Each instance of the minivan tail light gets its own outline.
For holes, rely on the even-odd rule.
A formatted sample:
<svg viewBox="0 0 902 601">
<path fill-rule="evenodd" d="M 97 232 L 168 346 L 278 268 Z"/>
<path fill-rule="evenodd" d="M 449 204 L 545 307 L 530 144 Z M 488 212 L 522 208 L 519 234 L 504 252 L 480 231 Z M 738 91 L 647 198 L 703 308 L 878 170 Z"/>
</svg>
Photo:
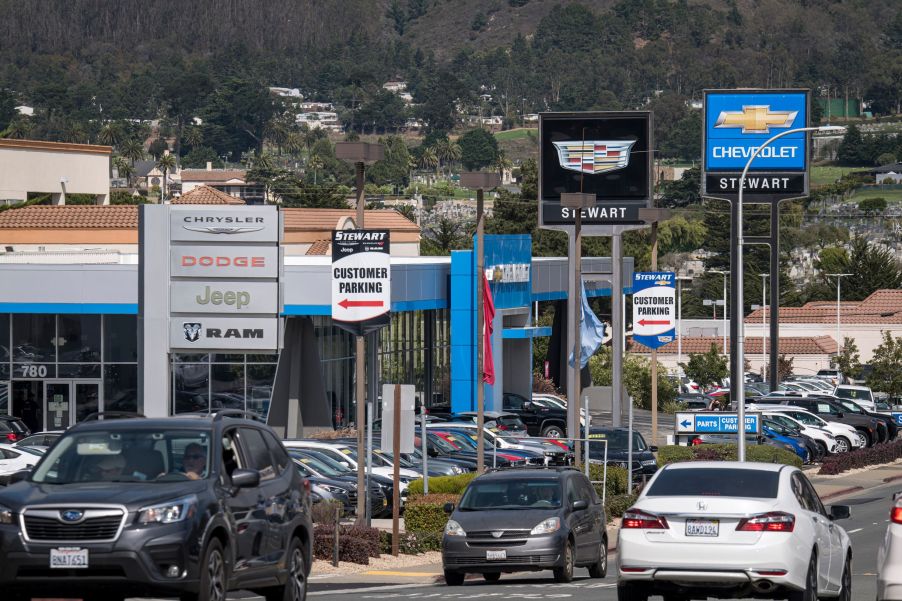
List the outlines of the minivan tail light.
<svg viewBox="0 0 902 601">
<path fill-rule="evenodd" d="M 795 523 L 795 516 L 784 512 L 771 512 L 747 518 L 740 519 L 735 531 L 754 532 L 793 532 Z"/>
<path fill-rule="evenodd" d="M 630 508 L 624 513 L 622 521 L 621 528 L 626 529 L 642 529 L 665 530 L 669 528 L 666 518 L 635 508 Z"/>
<path fill-rule="evenodd" d="M 18 439 L 17 434 L 13 432 L 10 432 L 6 434 L 6 439 L 11 442 L 16 442 Z"/>
<path fill-rule="evenodd" d="M 897 506 L 892 509 L 891 514 L 891 522 L 898 524 L 902 524 L 902 507 Z"/>
</svg>

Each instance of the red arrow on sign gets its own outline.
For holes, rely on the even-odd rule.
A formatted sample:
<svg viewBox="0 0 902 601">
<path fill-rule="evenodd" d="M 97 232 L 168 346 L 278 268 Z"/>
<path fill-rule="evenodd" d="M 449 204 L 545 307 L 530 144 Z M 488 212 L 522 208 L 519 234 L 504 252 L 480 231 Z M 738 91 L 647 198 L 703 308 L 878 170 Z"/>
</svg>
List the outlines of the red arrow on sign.
<svg viewBox="0 0 902 601">
<path fill-rule="evenodd" d="M 643 319 L 638 322 L 641 326 L 652 325 L 669 325 L 671 322 L 668 320 L 647 320 Z"/>
<path fill-rule="evenodd" d="M 353 307 L 380 307 L 384 306 L 384 301 L 353 301 L 345 299 L 338 303 L 339 306 L 346 309 Z"/>
</svg>

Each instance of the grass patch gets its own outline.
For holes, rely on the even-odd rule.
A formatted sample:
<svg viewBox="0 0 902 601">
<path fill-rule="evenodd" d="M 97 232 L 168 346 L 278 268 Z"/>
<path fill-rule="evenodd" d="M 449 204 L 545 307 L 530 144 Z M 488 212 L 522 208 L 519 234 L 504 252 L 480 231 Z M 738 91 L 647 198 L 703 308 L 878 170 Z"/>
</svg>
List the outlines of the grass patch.
<svg viewBox="0 0 902 601">
<path fill-rule="evenodd" d="M 862 171 L 862 168 L 835 166 L 812 166 L 810 172 L 810 182 L 813 187 L 831 184 L 840 179 L 844 175 L 856 171 Z"/>
<path fill-rule="evenodd" d="M 534 135 L 538 135 L 538 130 L 535 128 L 518 128 L 499 132 L 494 134 L 497 141 L 507 141 L 528 138 L 530 134 Z"/>
<path fill-rule="evenodd" d="M 889 203 L 897 203 L 902 202 L 902 189 L 859 188 L 857 188 L 848 202 L 856 204 L 868 198 L 883 198 Z"/>
</svg>

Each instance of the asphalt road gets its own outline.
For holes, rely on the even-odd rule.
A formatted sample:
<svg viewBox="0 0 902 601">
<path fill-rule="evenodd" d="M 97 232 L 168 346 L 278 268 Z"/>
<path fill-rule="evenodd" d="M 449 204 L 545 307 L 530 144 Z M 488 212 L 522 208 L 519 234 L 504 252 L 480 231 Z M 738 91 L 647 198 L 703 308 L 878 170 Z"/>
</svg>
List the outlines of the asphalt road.
<svg viewBox="0 0 902 601">
<path fill-rule="evenodd" d="M 404 584 L 375 585 L 371 583 L 345 584 L 334 581 L 311 583 L 309 597 L 317 601 L 377 601 L 381 600 L 414 601 L 429 599 L 508 601 L 526 600 L 607 601 L 616 600 L 616 557 L 612 557 L 612 567 L 607 578 L 598 580 L 590 579 L 585 569 L 578 569 L 576 579 L 570 584 L 554 584 L 550 572 L 505 574 L 497 584 L 486 584 L 481 577 L 471 576 L 462 587 L 450 588 L 441 583 L 428 585 L 410 583 Z M 853 547 L 853 599 L 874 599 L 876 595 L 876 560 L 877 550 L 886 528 L 892 494 L 902 488 L 902 483 L 895 483 L 865 490 L 835 502 L 852 506 L 852 519 L 840 523 L 851 536 Z"/>
</svg>

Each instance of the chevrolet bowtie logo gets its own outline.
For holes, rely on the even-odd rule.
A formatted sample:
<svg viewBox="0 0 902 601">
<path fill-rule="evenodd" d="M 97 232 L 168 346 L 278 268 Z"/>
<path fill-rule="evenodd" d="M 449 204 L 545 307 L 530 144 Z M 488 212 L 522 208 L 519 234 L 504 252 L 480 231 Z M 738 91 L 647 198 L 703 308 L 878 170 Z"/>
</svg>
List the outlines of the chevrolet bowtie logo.
<svg viewBox="0 0 902 601">
<path fill-rule="evenodd" d="M 744 106 L 742 111 L 722 111 L 715 124 L 715 128 L 742 128 L 742 133 L 770 133 L 770 127 L 786 128 L 791 126 L 799 111 L 771 111 L 768 105 L 762 106 Z"/>
</svg>

